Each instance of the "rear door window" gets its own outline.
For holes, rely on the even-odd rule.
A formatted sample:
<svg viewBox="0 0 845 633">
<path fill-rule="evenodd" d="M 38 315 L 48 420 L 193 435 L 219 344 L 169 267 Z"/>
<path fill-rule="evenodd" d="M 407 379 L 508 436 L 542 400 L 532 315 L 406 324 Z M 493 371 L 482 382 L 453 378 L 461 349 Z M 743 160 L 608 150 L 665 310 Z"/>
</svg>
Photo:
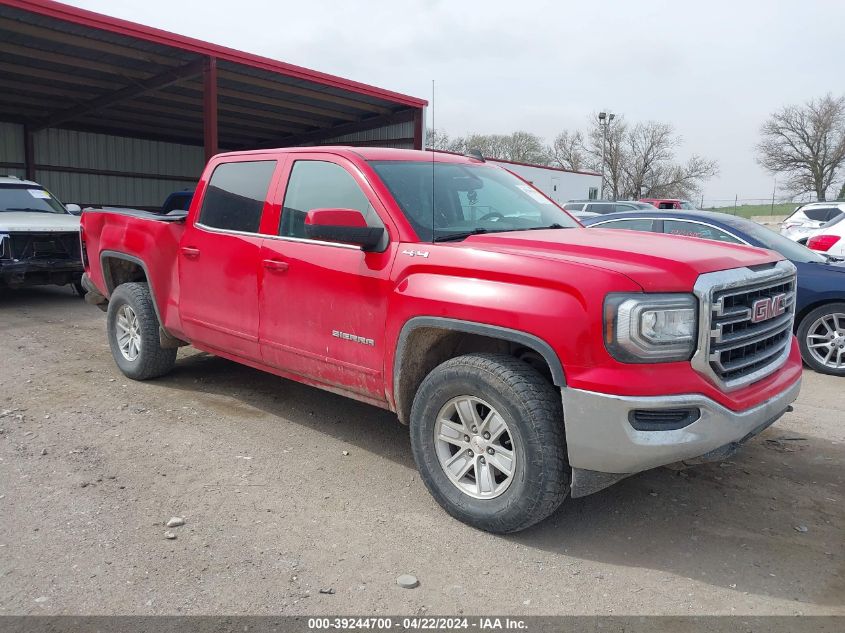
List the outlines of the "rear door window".
<svg viewBox="0 0 845 633">
<path fill-rule="evenodd" d="M 585 210 L 590 212 L 602 214 L 606 214 L 613 213 L 616 209 L 616 205 L 613 203 L 589 203 Z"/>
<path fill-rule="evenodd" d="M 583 210 L 585 203 L 567 203 L 562 206 L 567 211 L 579 211 Z"/>
<path fill-rule="evenodd" d="M 205 193 L 198 222 L 207 227 L 240 232 L 257 233 L 270 184 L 277 161 L 248 161 L 219 164 L 214 170 Z"/>
<path fill-rule="evenodd" d="M 664 232 L 673 235 L 678 235 L 695 237 L 736 244 L 742 243 L 741 241 L 728 233 L 711 225 L 697 223 L 678 220 L 665 219 L 664 222 Z"/>
<path fill-rule="evenodd" d="M 653 230 L 653 220 L 646 218 L 632 218 L 630 219 L 626 219 L 611 221 L 599 224 L 595 228 L 605 228 L 629 230 L 644 231 L 649 232 Z"/>
</svg>

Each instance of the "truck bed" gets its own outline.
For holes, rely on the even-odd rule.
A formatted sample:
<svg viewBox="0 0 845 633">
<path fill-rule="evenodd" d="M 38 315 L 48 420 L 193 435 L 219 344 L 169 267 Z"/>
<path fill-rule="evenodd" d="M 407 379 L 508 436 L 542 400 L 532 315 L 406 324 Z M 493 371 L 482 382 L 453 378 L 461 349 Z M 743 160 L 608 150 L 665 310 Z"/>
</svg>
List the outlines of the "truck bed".
<svg viewBox="0 0 845 633">
<path fill-rule="evenodd" d="M 183 210 L 175 210 L 165 214 L 156 213 L 140 209 L 117 207 L 109 207 L 93 208 L 84 208 L 84 213 L 109 213 L 113 214 L 124 215 L 141 219 L 154 220 L 164 222 L 184 222 L 187 216 L 187 211 Z"/>
</svg>

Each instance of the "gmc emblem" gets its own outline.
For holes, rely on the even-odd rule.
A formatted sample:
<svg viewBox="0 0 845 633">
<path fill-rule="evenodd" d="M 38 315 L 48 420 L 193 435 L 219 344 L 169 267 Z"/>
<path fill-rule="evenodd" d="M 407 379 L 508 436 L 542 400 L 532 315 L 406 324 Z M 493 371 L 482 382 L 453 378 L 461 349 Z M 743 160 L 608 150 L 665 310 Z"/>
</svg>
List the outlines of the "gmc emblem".
<svg viewBox="0 0 845 633">
<path fill-rule="evenodd" d="M 752 305 L 751 323 L 758 323 L 784 314 L 786 310 L 785 301 L 786 296 L 784 292 L 772 297 L 762 298 L 755 301 Z"/>
</svg>

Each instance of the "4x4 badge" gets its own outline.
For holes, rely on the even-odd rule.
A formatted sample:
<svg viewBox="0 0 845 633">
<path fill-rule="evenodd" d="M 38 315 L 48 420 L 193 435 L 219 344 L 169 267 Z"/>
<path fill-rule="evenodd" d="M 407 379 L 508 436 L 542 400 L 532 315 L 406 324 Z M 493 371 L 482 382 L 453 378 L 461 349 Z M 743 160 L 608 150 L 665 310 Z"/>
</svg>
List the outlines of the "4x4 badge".
<svg viewBox="0 0 845 633">
<path fill-rule="evenodd" d="M 429 251 L 409 250 L 403 250 L 402 253 L 411 257 L 419 257 L 428 258 L 429 256 Z"/>
</svg>

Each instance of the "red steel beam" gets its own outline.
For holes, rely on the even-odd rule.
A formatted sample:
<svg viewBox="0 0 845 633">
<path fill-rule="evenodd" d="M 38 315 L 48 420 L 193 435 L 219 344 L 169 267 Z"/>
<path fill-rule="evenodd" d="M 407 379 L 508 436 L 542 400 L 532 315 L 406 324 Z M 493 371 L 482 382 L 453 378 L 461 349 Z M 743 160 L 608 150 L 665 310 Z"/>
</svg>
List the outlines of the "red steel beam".
<svg viewBox="0 0 845 633">
<path fill-rule="evenodd" d="M 150 42 L 271 72 L 407 106 L 422 108 L 428 101 L 399 93 L 279 61 L 217 45 L 124 20 L 112 17 L 49 0 L 0 0 L 0 5 L 5 5 L 41 15 Z"/>
<path fill-rule="evenodd" d="M 208 57 L 205 61 L 203 72 L 203 123 L 205 156 L 206 162 L 218 152 L 218 128 L 217 61 L 215 57 Z"/>
</svg>

